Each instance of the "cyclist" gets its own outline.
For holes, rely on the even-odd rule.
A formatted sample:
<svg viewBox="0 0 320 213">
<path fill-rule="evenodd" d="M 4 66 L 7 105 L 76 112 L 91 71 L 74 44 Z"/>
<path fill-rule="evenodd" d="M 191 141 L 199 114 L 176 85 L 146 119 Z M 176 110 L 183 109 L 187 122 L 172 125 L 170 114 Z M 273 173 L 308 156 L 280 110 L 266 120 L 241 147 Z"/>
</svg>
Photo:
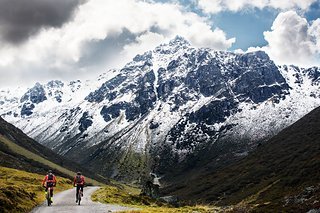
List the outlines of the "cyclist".
<svg viewBox="0 0 320 213">
<path fill-rule="evenodd" d="M 52 187 L 49 189 L 51 189 L 49 193 L 50 193 L 51 204 L 52 203 L 53 203 L 52 199 L 53 195 L 53 187 L 57 186 L 56 185 L 56 181 L 57 183 L 55 175 L 52 172 L 52 170 L 49 170 L 47 174 L 44 178 L 42 182 L 43 187 L 47 188 L 44 190 L 47 192 L 49 187 Z"/>
<path fill-rule="evenodd" d="M 81 172 L 77 172 L 76 176 L 74 178 L 74 188 L 75 186 L 77 187 L 76 190 L 76 204 L 78 201 L 78 197 L 79 189 L 81 190 L 82 194 L 83 197 L 83 189 L 85 182 L 84 176 L 82 176 Z"/>
</svg>

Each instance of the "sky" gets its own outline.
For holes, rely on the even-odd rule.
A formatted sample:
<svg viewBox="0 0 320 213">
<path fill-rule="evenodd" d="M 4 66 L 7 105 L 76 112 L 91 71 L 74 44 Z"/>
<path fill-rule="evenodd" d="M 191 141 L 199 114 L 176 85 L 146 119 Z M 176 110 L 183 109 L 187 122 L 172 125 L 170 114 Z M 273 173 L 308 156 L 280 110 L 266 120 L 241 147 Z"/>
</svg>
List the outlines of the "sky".
<svg viewBox="0 0 320 213">
<path fill-rule="evenodd" d="M 44 82 L 54 79 L 67 81 L 71 80 L 92 78 L 113 68 L 120 68 L 137 54 L 153 49 L 160 44 L 167 42 L 177 35 L 184 36 L 194 47 L 207 47 L 217 50 L 232 51 L 240 53 L 261 50 L 265 51 L 276 64 L 292 64 L 303 67 L 320 66 L 320 0 L 116 0 L 27 0 L 0 0 L 0 87 L 13 87 L 23 85 L 31 86 L 37 82 Z"/>
</svg>

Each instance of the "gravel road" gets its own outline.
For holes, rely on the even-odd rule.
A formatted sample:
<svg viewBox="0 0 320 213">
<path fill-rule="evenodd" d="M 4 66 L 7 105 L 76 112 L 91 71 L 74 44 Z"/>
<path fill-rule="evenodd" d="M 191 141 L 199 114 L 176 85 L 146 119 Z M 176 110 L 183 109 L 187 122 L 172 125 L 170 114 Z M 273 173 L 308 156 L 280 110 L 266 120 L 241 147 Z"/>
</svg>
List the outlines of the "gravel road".
<svg viewBox="0 0 320 213">
<path fill-rule="evenodd" d="M 123 211 L 130 210 L 135 210 L 131 208 L 118 205 L 108 204 L 103 204 L 91 201 L 91 194 L 100 187 L 84 187 L 84 195 L 81 201 L 81 205 L 80 206 L 75 203 L 75 189 L 67 190 L 53 195 L 53 203 L 50 207 L 45 203 L 37 207 L 30 212 L 33 213 L 58 213 L 56 212 L 63 213 L 68 213 L 72 212 L 81 213 L 103 213 Z"/>
</svg>

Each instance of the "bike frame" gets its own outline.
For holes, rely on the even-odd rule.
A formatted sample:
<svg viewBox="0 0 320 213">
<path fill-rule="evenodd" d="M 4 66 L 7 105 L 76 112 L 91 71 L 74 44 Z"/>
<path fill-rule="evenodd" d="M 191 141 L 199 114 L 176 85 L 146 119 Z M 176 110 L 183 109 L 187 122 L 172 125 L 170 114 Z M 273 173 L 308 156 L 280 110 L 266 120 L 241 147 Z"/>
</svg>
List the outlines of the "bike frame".
<svg viewBox="0 0 320 213">
<path fill-rule="evenodd" d="M 46 195 L 47 203 L 49 207 L 51 204 L 51 198 L 50 200 L 51 196 L 51 189 L 53 192 L 53 186 L 49 186 L 51 187 L 45 187 L 47 188 Z"/>
</svg>

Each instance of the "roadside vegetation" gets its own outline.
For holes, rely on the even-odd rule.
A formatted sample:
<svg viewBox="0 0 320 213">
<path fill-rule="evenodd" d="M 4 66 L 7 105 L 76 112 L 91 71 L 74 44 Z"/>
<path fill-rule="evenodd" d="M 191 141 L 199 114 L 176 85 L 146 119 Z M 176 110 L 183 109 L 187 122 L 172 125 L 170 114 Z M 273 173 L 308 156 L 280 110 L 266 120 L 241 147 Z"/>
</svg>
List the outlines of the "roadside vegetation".
<svg viewBox="0 0 320 213">
<path fill-rule="evenodd" d="M 41 203 L 45 200 L 44 189 L 41 184 L 44 175 L 42 175 L 4 167 L 0 167 L 0 212 L 29 212 L 33 208 Z M 68 179 L 57 176 L 57 181 L 58 183 L 55 189 L 55 193 L 61 191 L 72 188 L 72 181 Z"/>
<path fill-rule="evenodd" d="M 200 213 L 211 212 L 222 212 L 222 209 L 218 207 L 200 206 L 202 205 L 190 206 L 184 206 L 176 207 L 166 203 L 144 196 L 139 196 L 140 190 L 126 186 L 105 186 L 95 192 L 92 196 L 92 200 L 98 202 L 109 204 L 116 204 L 120 205 L 129 206 L 137 209 L 138 210 L 126 211 L 126 213 L 161 213 L 196 212 Z"/>
</svg>

